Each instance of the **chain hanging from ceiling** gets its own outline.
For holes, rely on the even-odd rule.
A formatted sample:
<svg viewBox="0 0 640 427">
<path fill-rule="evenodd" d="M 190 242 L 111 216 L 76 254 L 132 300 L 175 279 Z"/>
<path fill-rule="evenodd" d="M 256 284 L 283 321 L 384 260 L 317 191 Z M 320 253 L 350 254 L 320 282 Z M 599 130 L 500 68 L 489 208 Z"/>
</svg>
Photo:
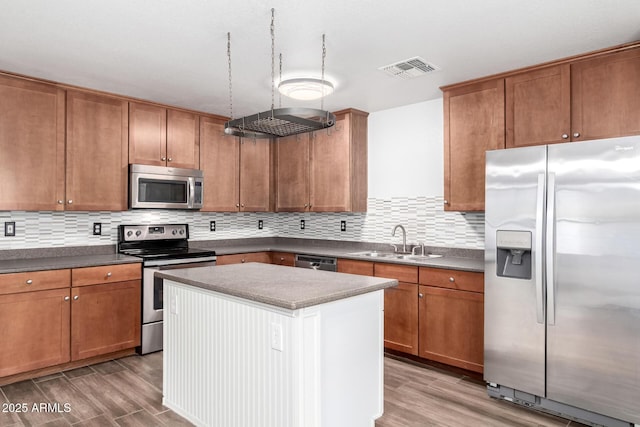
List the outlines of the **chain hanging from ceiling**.
<svg viewBox="0 0 640 427">
<path fill-rule="evenodd" d="M 237 119 L 233 119 L 232 86 L 231 59 L 231 36 L 228 32 L 227 54 L 228 58 L 229 80 L 230 120 L 225 123 L 225 134 L 253 138 L 264 138 L 283 137 L 328 128 L 334 125 L 336 120 L 335 115 L 322 109 L 323 101 L 321 101 L 321 109 L 305 108 L 300 107 L 294 108 L 274 108 L 275 100 L 275 10 L 271 8 L 271 24 L 270 28 L 271 38 L 271 75 L 272 81 L 271 106 L 270 110 Z M 322 80 L 324 80 L 325 59 L 326 54 L 325 37 L 323 33 L 322 74 Z M 280 56 L 280 74 L 282 69 L 282 56 Z"/>
</svg>

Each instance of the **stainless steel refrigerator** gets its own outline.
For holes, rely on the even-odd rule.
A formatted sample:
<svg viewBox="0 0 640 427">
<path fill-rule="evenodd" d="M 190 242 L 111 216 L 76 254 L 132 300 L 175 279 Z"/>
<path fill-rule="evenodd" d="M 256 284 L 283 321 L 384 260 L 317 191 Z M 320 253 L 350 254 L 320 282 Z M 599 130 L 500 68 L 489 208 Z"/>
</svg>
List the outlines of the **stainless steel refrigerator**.
<svg viewBox="0 0 640 427">
<path fill-rule="evenodd" d="M 486 156 L 485 333 L 484 374 L 489 395 L 597 424 L 611 426 L 640 424 L 640 137 L 630 137 L 491 151 Z"/>
</svg>

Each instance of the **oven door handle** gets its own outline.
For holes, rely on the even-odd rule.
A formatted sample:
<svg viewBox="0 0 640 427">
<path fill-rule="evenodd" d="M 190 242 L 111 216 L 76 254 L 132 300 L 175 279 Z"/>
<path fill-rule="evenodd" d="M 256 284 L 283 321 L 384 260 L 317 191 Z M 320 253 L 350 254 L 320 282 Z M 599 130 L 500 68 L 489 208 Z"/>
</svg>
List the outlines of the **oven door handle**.
<svg viewBox="0 0 640 427">
<path fill-rule="evenodd" d="M 195 258 L 191 258 L 187 259 L 183 258 L 177 259 L 149 260 L 144 262 L 144 267 L 159 267 L 175 265 L 178 266 L 174 268 L 186 268 L 186 266 L 207 266 L 205 264 L 210 265 L 214 265 L 216 261 L 217 257 L 215 256 L 210 256 Z M 200 264 L 202 265 L 195 265 Z"/>
</svg>

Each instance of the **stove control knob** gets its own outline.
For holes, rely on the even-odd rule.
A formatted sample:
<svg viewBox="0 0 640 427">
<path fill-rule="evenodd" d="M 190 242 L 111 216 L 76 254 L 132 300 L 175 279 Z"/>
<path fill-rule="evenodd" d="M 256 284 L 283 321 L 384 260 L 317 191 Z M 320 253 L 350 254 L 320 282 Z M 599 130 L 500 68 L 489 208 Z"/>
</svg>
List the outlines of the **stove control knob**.
<svg viewBox="0 0 640 427">
<path fill-rule="evenodd" d="M 177 230 L 173 229 L 175 230 L 172 230 L 172 234 L 175 235 L 177 234 Z"/>
<path fill-rule="evenodd" d="M 182 229 L 178 232 L 182 235 L 184 234 L 184 230 Z"/>
<path fill-rule="evenodd" d="M 133 232 L 130 230 L 125 234 L 129 237 L 132 236 Z"/>
<path fill-rule="evenodd" d="M 137 237 L 141 235 L 141 231 L 139 230 L 138 229 L 135 233 L 135 234 Z"/>
</svg>

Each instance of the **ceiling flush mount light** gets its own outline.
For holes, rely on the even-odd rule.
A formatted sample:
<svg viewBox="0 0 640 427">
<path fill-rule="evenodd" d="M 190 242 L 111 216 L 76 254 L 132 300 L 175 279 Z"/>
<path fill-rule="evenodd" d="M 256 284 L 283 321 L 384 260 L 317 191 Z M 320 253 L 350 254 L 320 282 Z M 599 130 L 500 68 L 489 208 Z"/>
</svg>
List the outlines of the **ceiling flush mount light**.
<svg viewBox="0 0 640 427">
<path fill-rule="evenodd" d="M 272 101 L 270 110 L 237 119 L 233 118 L 231 62 L 231 36 L 228 32 L 227 52 L 229 75 L 229 86 L 230 120 L 225 123 L 225 134 L 242 137 L 261 138 L 283 137 L 328 128 L 334 125 L 336 120 L 335 115 L 322 109 L 322 100 L 320 109 L 304 108 L 274 108 L 275 90 L 275 41 L 274 18 L 274 9 L 271 8 L 271 49 Z M 319 83 L 329 83 L 324 80 L 324 62 L 326 51 L 324 42 L 325 36 L 323 35 L 322 70 L 322 78 Z M 323 98 L 321 87 L 321 101 Z M 306 100 L 315 98 L 302 98 Z M 333 90 L 333 84 L 330 89 Z"/>
<path fill-rule="evenodd" d="M 292 78 L 281 82 L 278 87 L 279 92 L 287 97 L 299 100 L 312 100 L 319 99 L 334 92 L 334 87 L 332 83 L 328 81 L 316 78 Z"/>
</svg>

